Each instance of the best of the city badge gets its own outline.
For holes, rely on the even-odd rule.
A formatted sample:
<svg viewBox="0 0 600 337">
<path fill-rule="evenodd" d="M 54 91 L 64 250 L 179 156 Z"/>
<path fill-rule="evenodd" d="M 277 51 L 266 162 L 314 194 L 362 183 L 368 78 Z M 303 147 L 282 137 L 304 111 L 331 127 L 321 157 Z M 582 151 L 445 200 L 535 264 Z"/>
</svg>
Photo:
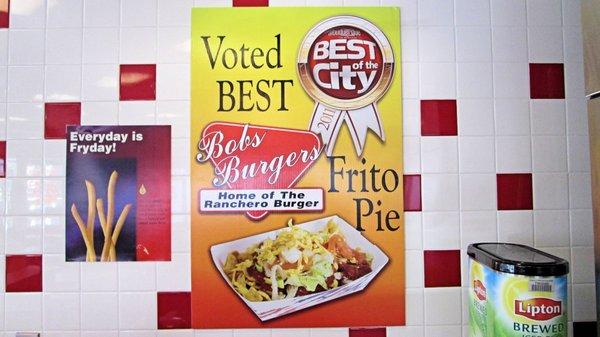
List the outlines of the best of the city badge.
<svg viewBox="0 0 600 337">
<path fill-rule="evenodd" d="M 383 126 L 375 104 L 383 96 L 390 85 L 394 69 L 394 57 L 390 43 L 382 31 L 369 21 L 355 16 L 336 16 L 320 22 L 307 33 L 300 47 L 298 57 L 298 70 L 302 86 L 315 101 L 315 106 L 309 127 L 311 131 L 321 135 L 327 155 L 332 155 L 337 136 L 344 121 L 348 124 L 357 154 L 361 155 L 364 148 L 368 129 L 372 129 L 381 140 L 385 140 Z"/>
</svg>

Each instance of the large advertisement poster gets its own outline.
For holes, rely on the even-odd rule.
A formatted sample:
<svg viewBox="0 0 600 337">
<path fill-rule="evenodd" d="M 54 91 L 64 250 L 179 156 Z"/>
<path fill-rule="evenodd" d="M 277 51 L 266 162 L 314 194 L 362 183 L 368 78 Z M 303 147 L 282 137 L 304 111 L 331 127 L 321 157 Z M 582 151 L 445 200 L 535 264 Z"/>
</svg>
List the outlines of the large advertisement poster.
<svg viewBox="0 0 600 337">
<path fill-rule="evenodd" d="M 66 208 L 66 261 L 108 262 L 119 261 L 171 261 L 171 131 L 170 126 L 67 126 Z"/>
<path fill-rule="evenodd" d="M 232 8 L 194 9 L 192 13 L 191 203 L 192 223 L 192 295 L 193 327 L 198 328 L 315 327 L 404 325 L 405 287 L 402 165 L 402 115 L 399 8 Z"/>
</svg>

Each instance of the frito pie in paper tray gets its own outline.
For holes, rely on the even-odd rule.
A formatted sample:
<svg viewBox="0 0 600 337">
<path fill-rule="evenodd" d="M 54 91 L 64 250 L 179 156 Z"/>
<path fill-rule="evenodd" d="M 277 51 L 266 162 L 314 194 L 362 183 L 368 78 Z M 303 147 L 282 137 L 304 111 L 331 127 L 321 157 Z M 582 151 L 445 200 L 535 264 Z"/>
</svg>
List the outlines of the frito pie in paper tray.
<svg viewBox="0 0 600 337">
<path fill-rule="evenodd" d="M 268 320 L 358 292 L 364 289 L 390 260 L 379 248 L 370 242 L 352 226 L 338 216 L 332 216 L 325 218 L 307 222 L 233 241 L 217 245 L 211 247 L 211 254 L 215 265 L 225 280 L 229 285 L 263 322 Z"/>
<path fill-rule="evenodd" d="M 199 329 L 344 327 L 396 326 L 405 324 L 405 299 L 404 230 L 404 182 L 415 183 L 403 175 L 402 94 L 400 32 L 400 10 L 393 7 L 300 7 L 294 8 L 267 7 L 263 8 L 196 8 L 192 10 L 190 172 L 192 327 Z"/>
</svg>

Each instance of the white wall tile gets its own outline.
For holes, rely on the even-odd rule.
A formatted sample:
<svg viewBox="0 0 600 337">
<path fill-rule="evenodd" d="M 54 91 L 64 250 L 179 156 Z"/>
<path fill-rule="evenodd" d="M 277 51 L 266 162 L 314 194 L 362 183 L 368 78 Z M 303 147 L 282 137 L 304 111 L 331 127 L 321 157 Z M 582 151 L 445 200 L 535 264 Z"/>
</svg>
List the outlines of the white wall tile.
<svg viewBox="0 0 600 337">
<path fill-rule="evenodd" d="M 129 27 L 127 28 L 121 28 L 120 39 L 120 64 L 137 64 L 156 63 L 157 57 L 157 28 L 149 28 Z"/>
<path fill-rule="evenodd" d="M 81 328 L 84 330 L 114 330 L 118 329 L 119 315 L 118 297 L 117 293 L 81 293 Z"/>
<path fill-rule="evenodd" d="M 461 249 L 466 249 L 469 244 L 477 242 L 493 242 L 498 241 L 497 232 L 497 215 L 496 211 L 467 211 L 465 212 L 461 212 L 461 218 L 460 222 L 461 230 Z"/>
<path fill-rule="evenodd" d="M 50 253 L 55 254 L 65 254 L 65 216 L 47 216 L 43 218 L 43 252 L 46 254 Z"/>
<path fill-rule="evenodd" d="M 531 142 L 530 137 L 522 136 L 515 136 L 507 137 L 504 136 L 500 137 L 496 137 L 496 163 L 497 171 L 501 173 L 513 173 L 530 172 L 532 159 L 531 150 Z"/>
<path fill-rule="evenodd" d="M 43 194 L 43 211 L 45 215 L 65 215 L 65 184 L 65 178 L 46 178 L 43 183 L 44 187 Z"/>
<path fill-rule="evenodd" d="M 424 211 L 453 211 L 458 209 L 459 202 L 458 193 L 459 188 L 458 179 L 458 175 L 454 174 L 424 174 L 421 181 L 422 187 L 422 206 Z"/>
<path fill-rule="evenodd" d="M 95 63 L 110 63 L 114 64 L 119 63 L 119 28 L 102 28 L 87 28 L 83 30 L 83 50 L 82 63 L 86 64 Z"/>
<path fill-rule="evenodd" d="M 141 26 L 155 26 L 157 21 L 157 0 L 121 0 L 121 25 L 125 27 L 134 26 L 132 27 Z"/>
<path fill-rule="evenodd" d="M 594 247 L 573 247 L 571 250 L 571 270 L 572 282 L 576 284 L 581 283 L 595 283 L 594 262 Z"/>
<path fill-rule="evenodd" d="M 569 245 L 569 240 L 570 236 L 569 229 L 569 212 L 565 210 L 560 210 L 558 211 L 534 211 L 534 235 L 535 241 L 534 243 L 536 247 L 564 247 Z"/>
<path fill-rule="evenodd" d="M 21 1 L 12 1 L 10 4 L 10 28 L 43 28 L 46 23 L 46 2 L 43 0 L 23 0 Z"/>
<path fill-rule="evenodd" d="M 564 135 L 566 130 L 566 121 L 565 102 L 561 99 L 535 99 L 531 101 L 531 131 L 532 135 Z"/>
<path fill-rule="evenodd" d="M 151 291 L 156 290 L 156 264 L 152 262 L 146 262 L 142 263 L 136 262 L 123 262 L 118 264 L 118 277 L 119 291 Z"/>
<path fill-rule="evenodd" d="M 9 51 L 9 64 L 14 65 L 23 65 L 42 64 L 44 61 L 44 51 L 45 41 L 44 30 L 39 29 L 21 30 L 16 30 L 10 30 L 8 53 Z"/>
<path fill-rule="evenodd" d="M 173 138 L 189 138 L 190 132 L 188 125 L 190 111 L 189 113 L 190 106 L 189 101 L 158 101 L 156 105 L 156 122 L 160 125 L 171 125 L 171 134 Z"/>
<path fill-rule="evenodd" d="M 81 295 L 78 293 L 47 293 L 43 295 L 43 324 L 44 330 L 78 330 L 80 327 L 80 313 Z"/>
<path fill-rule="evenodd" d="M 569 136 L 568 141 L 568 146 L 569 172 L 590 172 L 590 151 L 588 151 L 589 147 L 589 136 Z"/>
<path fill-rule="evenodd" d="M 153 101 L 121 101 L 119 104 L 118 124 L 123 125 L 154 125 L 156 118 L 156 103 Z"/>
<path fill-rule="evenodd" d="M 8 45 L 8 37 L 9 33 L 7 29 L 0 31 L 0 65 L 7 65 L 8 63 L 8 50 L 9 52 Z"/>
<path fill-rule="evenodd" d="M 66 173 L 66 140 L 51 140 L 43 142 L 43 151 L 44 155 L 39 157 L 44 159 L 43 164 L 43 172 L 44 176 L 58 176 L 63 177 Z"/>
<path fill-rule="evenodd" d="M 423 337 L 424 335 L 424 330 L 423 326 L 405 326 L 401 327 L 388 327 L 386 336 L 391 337 Z"/>
<path fill-rule="evenodd" d="M 13 177 L 37 177 L 42 176 L 43 158 L 43 142 L 36 140 L 13 140 L 7 142 L 6 149 L 7 149 L 6 158 L 6 175 Z"/>
<path fill-rule="evenodd" d="M 533 237 L 534 233 L 533 226 L 533 216 L 531 211 L 500 211 L 498 214 L 498 237 L 499 241 L 504 242 L 516 243 L 528 245 L 533 245 Z"/>
<path fill-rule="evenodd" d="M 402 105 L 403 103 L 403 136 L 421 136 L 421 120 L 420 105 L 420 101 L 415 99 L 404 99 Z"/>
<path fill-rule="evenodd" d="M 455 48 L 454 43 L 455 39 L 453 27 L 439 26 L 423 26 L 418 29 L 419 39 L 418 43 L 419 51 L 419 62 L 455 62 Z"/>
<path fill-rule="evenodd" d="M 584 67 L 583 68 L 583 63 L 571 62 L 573 63 L 565 63 L 564 66 L 565 88 L 565 94 L 567 98 L 580 98 L 585 95 L 584 79 L 582 75 Z"/>
<path fill-rule="evenodd" d="M 422 212 L 404 212 L 405 250 L 419 250 L 423 248 L 423 235 L 422 216 Z"/>
<path fill-rule="evenodd" d="M 395 6 L 401 8 L 401 26 L 416 26 L 418 23 L 418 0 L 381 0 L 381 6 Z"/>
<path fill-rule="evenodd" d="M 589 173 L 570 173 L 569 176 L 569 204 L 570 208 L 575 209 L 588 209 L 592 207 L 591 194 L 591 178 Z"/>
<path fill-rule="evenodd" d="M 562 27 L 558 26 L 556 27 L 545 26 L 547 27 L 528 27 L 529 58 L 530 62 L 535 63 L 559 63 L 563 61 L 563 50 Z"/>
<path fill-rule="evenodd" d="M 493 58 L 495 62 L 527 62 L 528 58 L 527 41 L 527 30 L 523 27 L 506 26 L 508 27 L 494 27 L 492 30 L 492 38 Z"/>
<path fill-rule="evenodd" d="M 157 59 L 159 63 L 190 63 L 190 57 L 191 48 L 190 27 L 169 27 L 167 28 L 160 28 L 158 31 L 158 57 Z"/>
<path fill-rule="evenodd" d="M 493 96 L 492 79 L 492 63 L 457 63 L 457 98 L 490 98 Z"/>
<path fill-rule="evenodd" d="M 156 262 L 157 270 L 157 291 L 190 291 L 191 286 L 190 281 L 191 276 L 190 257 L 188 254 L 172 254 L 172 260 L 169 262 Z"/>
<path fill-rule="evenodd" d="M 530 26 L 562 26 L 562 5 L 561 0 L 527 0 L 527 24 Z"/>
<path fill-rule="evenodd" d="M 155 292 L 142 292 L 128 293 L 119 293 L 119 329 L 123 330 L 134 329 L 157 329 L 157 296 Z"/>
<path fill-rule="evenodd" d="M 493 67 L 494 75 L 494 89 L 495 97 L 500 98 L 527 98 L 530 96 L 529 91 L 529 75 L 528 64 L 524 63 L 495 63 Z"/>
<path fill-rule="evenodd" d="M 7 100 L 10 102 L 39 102 L 43 100 L 44 96 L 44 68 L 41 66 L 21 66 L 17 67 L 8 67 L 8 89 Z M 9 135 L 12 131 L 9 124 Z M 9 115 L 11 111 L 9 104 Z"/>
<path fill-rule="evenodd" d="M 83 75 L 82 78 L 83 82 L 82 89 L 82 98 L 87 101 L 107 101 L 118 100 L 119 96 L 119 70 L 117 65 L 83 65 L 82 70 Z"/>
<path fill-rule="evenodd" d="M 593 246 L 594 235 L 592 210 L 586 209 L 581 210 L 569 210 L 570 220 L 570 230 L 571 246 Z"/>
<path fill-rule="evenodd" d="M 49 0 L 47 4 L 48 8 L 47 13 L 47 28 L 82 27 L 83 9 L 83 2 L 75 0 Z"/>
<path fill-rule="evenodd" d="M 82 37 L 82 29 L 48 29 L 46 32 L 46 49 L 45 60 L 46 64 L 76 64 L 81 63 Z"/>
<path fill-rule="evenodd" d="M 461 287 L 453 287 L 451 288 L 426 288 L 424 293 L 425 301 L 425 321 L 426 325 L 461 324 Z"/>
<path fill-rule="evenodd" d="M 496 174 L 461 174 L 460 181 L 460 201 L 461 210 L 471 211 L 480 210 L 493 210 L 497 209 L 496 192 Z"/>
<path fill-rule="evenodd" d="M 457 26 L 490 26 L 490 4 L 489 0 L 455 0 L 455 22 Z"/>
<path fill-rule="evenodd" d="M 410 309 L 406 311 L 406 325 L 422 325 L 424 322 L 424 293 L 423 289 L 406 289 L 406 303 L 410 304 Z"/>
<path fill-rule="evenodd" d="M 423 212 L 422 218 L 423 224 L 423 248 L 426 250 L 444 250 L 457 249 L 460 245 L 460 237 L 459 212 Z"/>
<path fill-rule="evenodd" d="M 459 137 L 459 171 L 462 173 L 480 173 L 495 172 L 495 146 L 493 137 Z"/>
<path fill-rule="evenodd" d="M 496 99 L 494 102 L 495 119 L 496 127 L 495 131 L 498 136 L 506 136 L 529 135 L 531 132 L 529 106 L 529 100 L 525 99 Z"/>
<path fill-rule="evenodd" d="M 404 167 L 404 173 L 421 173 L 421 139 L 418 137 L 403 137 L 403 153 L 404 159 L 403 163 Z"/>
<path fill-rule="evenodd" d="M 564 0 L 562 2 L 562 6 L 563 24 L 566 26 L 581 26 L 581 5 L 580 1 Z"/>
<path fill-rule="evenodd" d="M 402 63 L 402 80 L 403 98 L 419 98 L 420 86 L 419 82 L 420 80 L 420 72 L 418 63 Z"/>
<path fill-rule="evenodd" d="M 158 0 L 158 26 L 189 26 L 191 23 L 191 9 L 193 6 L 193 0 Z"/>
<path fill-rule="evenodd" d="M 522 26 L 526 25 L 526 12 L 525 8 L 526 2 L 521 0 L 491 0 L 491 13 L 492 25 L 497 26 Z"/>
<path fill-rule="evenodd" d="M 9 331 L 40 331 L 42 328 L 42 293 L 8 293 L 4 295 L 5 301 L 5 329 Z"/>
<path fill-rule="evenodd" d="M 494 133 L 494 116 L 493 101 L 490 99 L 457 99 L 458 130 L 459 128 L 458 134 L 462 136 L 492 136 Z"/>
<path fill-rule="evenodd" d="M 117 263 L 81 263 L 81 288 L 83 292 L 108 292 L 106 291 L 115 292 L 118 288 L 118 284 Z M 95 328 L 86 328 L 90 330 Z"/>
<path fill-rule="evenodd" d="M 403 27 L 401 30 L 401 34 L 402 56 L 401 58 L 402 62 L 419 62 L 419 29 L 416 27 L 410 27 Z"/>
<path fill-rule="evenodd" d="M 42 183 L 42 179 L 30 178 L 11 178 L 6 180 L 6 215 L 41 215 L 43 203 L 42 200 L 43 192 Z"/>
<path fill-rule="evenodd" d="M 566 102 L 567 124 L 567 134 L 574 134 L 587 135 L 588 133 L 587 103 L 585 99 L 567 99 Z"/>
<path fill-rule="evenodd" d="M 567 169 L 567 150 L 566 137 L 562 136 L 534 136 L 532 139 L 533 172 L 565 172 Z"/>
<path fill-rule="evenodd" d="M 189 65 L 181 64 L 159 64 L 157 67 L 157 73 L 156 96 L 158 100 L 170 100 L 168 99 L 180 100 L 189 99 L 190 95 L 190 69 Z"/>
<path fill-rule="evenodd" d="M 81 66 L 77 65 L 47 65 L 45 71 L 45 93 L 46 101 L 49 102 L 79 101 L 81 98 L 81 85 L 82 81 L 81 72 Z"/>
<path fill-rule="evenodd" d="M 490 62 L 492 58 L 491 43 L 491 31 L 489 27 L 456 27 L 456 58 L 457 62 Z"/>
<path fill-rule="evenodd" d="M 421 137 L 421 151 L 422 171 L 425 173 L 455 173 L 458 169 L 458 156 L 457 137 Z"/>
<path fill-rule="evenodd" d="M 114 125 L 118 124 L 118 116 L 119 106 L 117 102 L 83 102 L 82 104 L 81 121 L 82 125 Z"/>
<path fill-rule="evenodd" d="M 6 232 L 5 238 L 6 240 L 5 248 L 6 254 L 39 254 L 42 250 L 42 235 L 43 229 L 41 216 L 32 217 L 28 216 L 8 216 L 5 218 Z"/>
<path fill-rule="evenodd" d="M 420 63 L 420 94 L 423 99 L 446 99 L 456 97 L 456 68 L 454 63 Z"/>
<path fill-rule="evenodd" d="M 424 258 L 422 250 L 407 250 L 405 253 L 406 287 L 409 288 L 424 288 Z"/>
<path fill-rule="evenodd" d="M 418 17 L 419 25 L 438 26 L 450 26 L 454 24 L 454 14 L 453 1 L 449 0 L 418 0 Z"/>
<path fill-rule="evenodd" d="M 568 195 L 564 192 L 568 187 L 568 182 L 567 175 L 562 173 L 537 173 L 533 175 L 533 193 L 534 209 L 567 209 L 569 204 Z"/>
<path fill-rule="evenodd" d="M 86 0 L 84 3 L 84 26 L 93 27 L 114 27 L 119 26 L 120 18 L 120 0 Z"/>
<path fill-rule="evenodd" d="M 81 263 L 73 262 L 66 262 L 64 254 L 45 254 L 43 258 L 43 286 L 45 292 L 77 292 L 81 289 L 80 284 L 80 267 Z"/>
<path fill-rule="evenodd" d="M 589 321 L 593 321 L 596 316 L 595 293 L 595 288 L 594 284 L 576 284 L 572 286 L 572 295 L 573 311 L 572 317 L 573 321 L 582 322 Z"/>
</svg>

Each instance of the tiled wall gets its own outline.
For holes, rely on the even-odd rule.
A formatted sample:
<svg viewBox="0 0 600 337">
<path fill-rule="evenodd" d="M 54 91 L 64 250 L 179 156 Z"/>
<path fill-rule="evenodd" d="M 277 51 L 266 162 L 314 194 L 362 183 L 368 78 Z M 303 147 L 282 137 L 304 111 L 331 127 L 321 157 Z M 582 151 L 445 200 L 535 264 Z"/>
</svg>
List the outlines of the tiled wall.
<svg viewBox="0 0 600 337">
<path fill-rule="evenodd" d="M 7 165 L 0 173 L 0 325 L 6 336 L 14 336 L 14 331 L 43 331 L 46 337 L 145 337 L 149 336 L 256 337 L 335 337 L 466 336 L 465 283 L 465 249 L 470 242 L 502 240 L 534 245 L 571 261 L 569 320 L 576 336 L 586 336 L 595 321 L 592 225 L 587 120 L 584 95 L 579 0 L 234 0 L 233 5 L 390 5 L 402 7 L 402 20 L 406 219 L 407 327 L 367 330 L 327 329 L 212 331 L 184 330 L 190 326 L 189 157 L 189 11 L 192 6 L 232 6 L 231 0 L 9 0 L 0 0 L 0 157 Z M 64 124 L 171 124 L 173 128 L 173 261 L 168 263 L 64 263 Z"/>
</svg>

